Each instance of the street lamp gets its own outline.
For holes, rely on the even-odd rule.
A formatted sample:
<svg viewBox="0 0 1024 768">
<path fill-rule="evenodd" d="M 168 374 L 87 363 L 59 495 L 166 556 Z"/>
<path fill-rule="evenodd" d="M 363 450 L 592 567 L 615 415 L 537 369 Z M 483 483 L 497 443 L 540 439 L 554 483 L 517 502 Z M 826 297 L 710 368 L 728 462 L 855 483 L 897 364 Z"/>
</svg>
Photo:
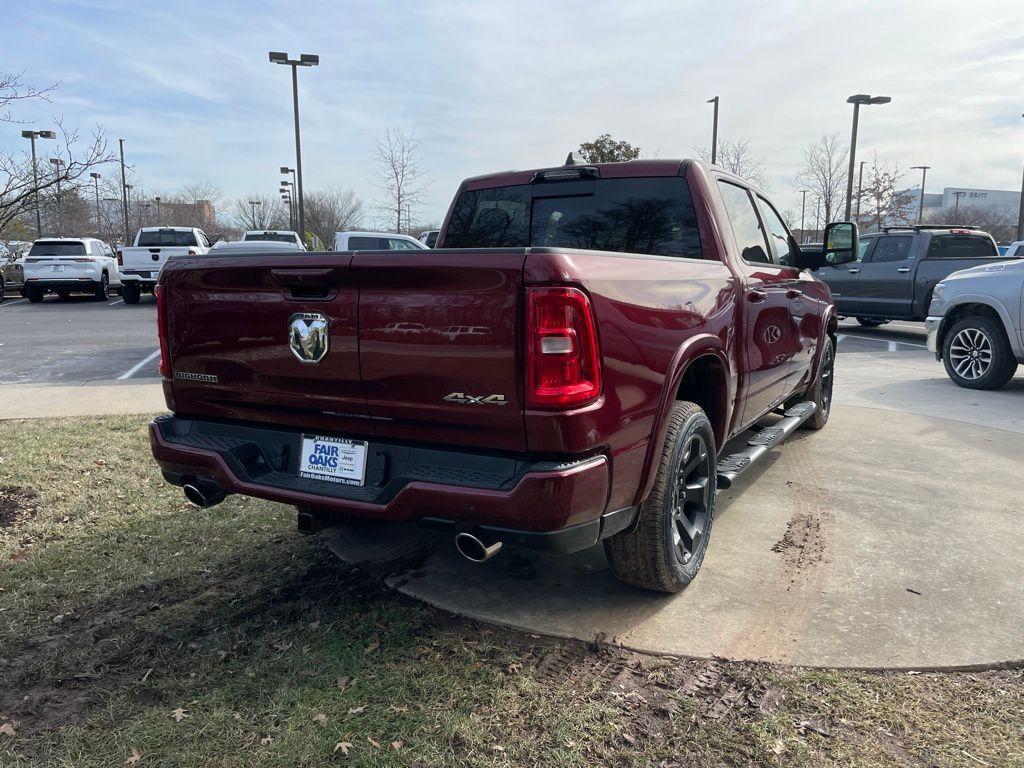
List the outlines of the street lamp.
<svg viewBox="0 0 1024 768">
<path fill-rule="evenodd" d="M 863 169 L 866 161 L 860 161 L 859 165 L 856 213 L 857 223 L 861 223 L 860 222 L 862 195 L 862 191 Z"/>
<path fill-rule="evenodd" d="M 802 195 L 801 216 L 801 223 L 800 228 L 802 241 L 806 242 L 806 238 L 804 226 L 805 218 L 806 196 L 809 191 L 810 190 L 804 189 L 800 191 Z"/>
<path fill-rule="evenodd" d="M 968 194 L 964 191 L 955 191 L 952 193 L 955 198 L 954 216 L 958 218 L 958 211 L 960 198 Z M 959 223 L 958 221 L 954 223 Z"/>
<path fill-rule="evenodd" d="M 706 102 L 707 103 L 714 103 L 713 120 L 713 132 L 711 154 L 711 164 L 715 164 L 717 156 L 717 139 L 718 131 L 719 109 L 719 96 L 716 96 Z"/>
<path fill-rule="evenodd" d="M 31 153 L 33 170 L 35 211 L 37 227 L 37 236 L 42 238 L 41 219 L 38 196 L 39 186 L 35 144 L 37 138 L 55 139 L 56 135 L 54 131 L 41 131 L 23 130 L 21 134 L 23 138 L 28 138 L 31 142 Z"/>
<path fill-rule="evenodd" d="M 865 94 L 856 94 L 848 98 L 846 102 L 854 105 L 851 141 L 850 144 L 848 178 L 848 184 L 845 213 L 845 219 L 849 220 L 851 216 L 853 187 L 853 176 L 855 164 L 856 147 L 859 113 L 860 105 L 886 104 L 891 102 L 891 97 L 883 96 L 872 96 Z"/>
<path fill-rule="evenodd" d="M 126 222 L 126 232 L 128 232 L 128 221 L 127 217 L 129 213 L 130 209 L 130 195 L 133 185 L 125 183 L 124 186 L 124 199 Z M 127 244 L 128 238 L 127 237 L 126 242 Z"/>
<path fill-rule="evenodd" d="M 156 195 L 154 199 L 156 204 L 157 222 L 159 224 L 161 220 L 161 214 L 160 207 L 162 198 Z"/>
<path fill-rule="evenodd" d="M 99 179 L 101 178 L 101 174 L 97 172 L 91 172 L 90 177 L 94 180 L 96 215 L 96 227 L 97 235 L 99 235 L 102 227 L 101 223 L 99 189 Z"/>
<path fill-rule="evenodd" d="M 290 191 L 288 187 L 282 186 L 279 190 L 283 202 L 288 206 L 289 222 L 289 228 L 292 232 L 296 230 L 294 218 L 294 212 L 291 203 L 292 200 Z M 282 185 L 289 184 L 289 182 L 282 182 Z"/>
<path fill-rule="evenodd" d="M 921 192 L 919 204 L 919 210 L 918 223 L 919 225 L 923 224 L 923 210 L 925 190 L 926 173 L 930 166 L 922 165 L 920 166 L 912 166 L 911 169 L 918 169 L 922 170 Z"/>
<path fill-rule="evenodd" d="M 251 213 L 253 225 L 254 230 L 257 226 L 256 215 L 256 207 L 262 205 L 261 201 L 251 200 L 247 202 L 251 208 Z"/>
<path fill-rule="evenodd" d="M 128 198 L 128 191 L 130 188 L 126 183 L 125 161 L 124 154 L 124 138 L 119 139 L 120 165 L 120 170 L 122 189 L 122 194 L 121 198 L 124 228 L 125 244 L 127 245 L 131 243 L 131 237 L 129 229 Z"/>
<path fill-rule="evenodd" d="M 296 149 L 296 183 L 297 193 L 299 234 L 304 240 L 304 219 L 300 129 L 297 84 L 297 68 L 300 66 L 307 67 L 319 65 L 319 56 L 311 54 L 301 54 L 298 60 L 289 59 L 287 53 L 271 51 L 268 56 L 271 63 L 291 66 L 292 73 L 293 103 Z"/>
<path fill-rule="evenodd" d="M 61 220 L 60 213 L 61 197 L 60 190 L 61 166 L 65 164 L 61 158 L 52 158 L 48 161 L 54 166 L 54 171 L 56 184 L 55 211 L 55 223 L 58 236 L 61 236 Z"/>
</svg>

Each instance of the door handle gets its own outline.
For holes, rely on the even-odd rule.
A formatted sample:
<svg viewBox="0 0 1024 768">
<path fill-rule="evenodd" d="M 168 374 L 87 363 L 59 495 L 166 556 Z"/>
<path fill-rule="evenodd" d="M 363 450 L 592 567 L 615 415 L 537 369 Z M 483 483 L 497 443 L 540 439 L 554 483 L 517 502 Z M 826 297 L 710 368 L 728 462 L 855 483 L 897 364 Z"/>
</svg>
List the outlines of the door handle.
<svg viewBox="0 0 1024 768">
<path fill-rule="evenodd" d="M 803 291 L 796 289 L 789 289 L 786 294 L 787 298 L 791 299 L 798 299 L 804 296 Z"/>
<path fill-rule="evenodd" d="M 760 302 L 766 300 L 768 295 L 766 290 L 759 289 L 752 289 L 747 292 L 747 297 L 750 302 Z"/>
<path fill-rule="evenodd" d="M 900 273 L 909 273 L 911 268 L 907 267 L 903 267 L 901 268 L 897 268 L 897 272 Z"/>
<path fill-rule="evenodd" d="M 858 268 L 852 268 L 848 270 L 850 274 L 855 274 L 859 273 L 860 269 Z"/>
</svg>

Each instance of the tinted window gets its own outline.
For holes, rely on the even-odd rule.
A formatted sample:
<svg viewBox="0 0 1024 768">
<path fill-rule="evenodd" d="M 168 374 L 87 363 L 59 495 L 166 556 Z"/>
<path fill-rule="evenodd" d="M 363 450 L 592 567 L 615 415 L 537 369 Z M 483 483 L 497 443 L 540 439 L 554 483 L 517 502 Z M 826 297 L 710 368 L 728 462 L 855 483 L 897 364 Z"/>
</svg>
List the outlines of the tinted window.
<svg viewBox="0 0 1024 768">
<path fill-rule="evenodd" d="M 425 243 L 429 248 L 433 248 L 437 241 L 438 235 L 438 231 L 433 231 L 428 234 L 426 238 Z"/>
<path fill-rule="evenodd" d="M 140 231 L 137 246 L 142 247 L 186 247 L 198 245 L 195 236 L 191 230 L 179 231 L 168 229 L 162 230 Z"/>
<path fill-rule="evenodd" d="M 909 258 L 911 246 L 913 242 L 913 236 L 880 236 L 869 260 L 873 263 L 879 263 L 903 261 Z"/>
<path fill-rule="evenodd" d="M 980 235 L 969 235 L 951 234 L 949 235 L 937 235 L 933 237 L 928 249 L 927 258 L 986 258 L 998 256 L 998 251 L 990 238 Z"/>
<path fill-rule="evenodd" d="M 389 250 L 420 250 L 415 244 L 403 239 L 393 238 L 389 238 L 387 241 Z"/>
<path fill-rule="evenodd" d="M 719 185 L 737 245 L 744 261 L 752 263 L 770 263 L 765 237 L 751 199 L 746 189 L 720 180 Z"/>
<path fill-rule="evenodd" d="M 86 248 L 84 243 L 80 242 L 44 241 L 37 241 L 32 246 L 29 252 L 29 256 L 45 255 L 60 256 L 86 255 Z"/>
<path fill-rule="evenodd" d="M 622 252 L 701 258 L 700 238 L 687 184 L 681 177 L 608 179 L 564 187 L 565 194 L 558 196 L 560 182 L 463 192 L 456 204 L 445 236 L 444 247 L 565 247 Z M 542 190 L 545 197 L 531 198 L 535 190 Z"/>
<path fill-rule="evenodd" d="M 780 217 L 770 203 L 762 197 L 758 196 L 761 203 L 761 208 L 775 259 L 779 264 L 788 265 L 792 264 L 789 233 Z"/>
<path fill-rule="evenodd" d="M 388 250 L 387 238 L 383 238 L 359 236 L 353 236 L 348 239 L 348 250 Z"/>
<path fill-rule="evenodd" d="M 296 236 L 290 233 L 275 233 L 270 233 L 248 234 L 244 236 L 244 241 L 258 241 L 277 242 L 296 243 Z"/>
<path fill-rule="evenodd" d="M 445 248 L 524 247 L 529 246 L 529 222 L 531 195 L 531 187 L 524 185 L 462 192 L 453 210 L 450 223 L 446 232 Z"/>
</svg>

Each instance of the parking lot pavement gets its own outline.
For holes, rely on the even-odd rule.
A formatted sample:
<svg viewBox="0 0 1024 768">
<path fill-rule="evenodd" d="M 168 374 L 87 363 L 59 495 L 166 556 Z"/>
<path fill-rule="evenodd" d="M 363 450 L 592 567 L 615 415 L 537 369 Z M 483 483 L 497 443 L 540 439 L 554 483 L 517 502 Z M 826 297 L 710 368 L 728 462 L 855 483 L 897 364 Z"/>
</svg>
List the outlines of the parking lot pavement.
<svg viewBox="0 0 1024 768">
<path fill-rule="evenodd" d="M 53 384 L 80 385 L 98 381 L 151 379 L 157 376 L 157 340 L 155 302 L 151 296 L 143 296 L 139 305 L 126 305 L 117 295 L 102 303 L 88 297 L 72 297 L 64 301 L 49 295 L 41 304 L 32 304 L 24 299 L 10 299 L 0 304 L 0 384 Z"/>
</svg>

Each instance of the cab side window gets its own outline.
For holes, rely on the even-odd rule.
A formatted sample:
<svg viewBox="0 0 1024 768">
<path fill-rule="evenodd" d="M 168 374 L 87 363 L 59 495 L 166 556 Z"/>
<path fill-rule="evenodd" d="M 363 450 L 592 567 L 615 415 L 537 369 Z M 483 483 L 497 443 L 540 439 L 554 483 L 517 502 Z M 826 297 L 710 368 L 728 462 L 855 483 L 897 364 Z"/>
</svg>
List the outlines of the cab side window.
<svg viewBox="0 0 1024 768">
<path fill-rule="evenodd" d="M 734 184 L 720 180 L 718 184 L 741 258 L 748 263 L 773 263 L 765 236 L 751 196 L 747 190 Z"/>
<path fill-rule="evenodd" d="M 872 252 L 870 260 L 873 263 L 898 262 L 908 259 L 913 241 L 913 236 L 885 236 L 878 238 L 877 244 Z"/>
<path fill-rule="evenodd" d="M 772 204 L 763 197 L 758 196 L 759 203 L 775 262 L 784 266 L 791 266 L 793 253 L 791 243 L 793 242 L 786 226 Z"/>
</svg>

